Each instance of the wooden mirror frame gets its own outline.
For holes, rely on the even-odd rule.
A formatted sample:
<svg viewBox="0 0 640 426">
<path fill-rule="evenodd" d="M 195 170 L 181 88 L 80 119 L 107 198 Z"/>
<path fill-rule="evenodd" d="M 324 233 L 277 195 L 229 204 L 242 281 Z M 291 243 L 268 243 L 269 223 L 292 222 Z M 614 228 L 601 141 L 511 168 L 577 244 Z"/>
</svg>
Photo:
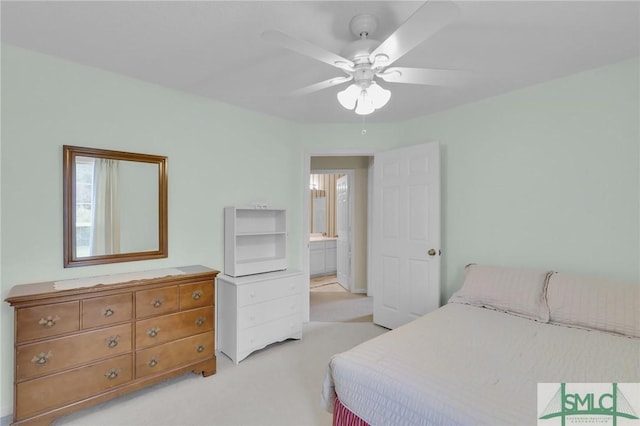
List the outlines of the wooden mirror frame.
<svg viewBox="0 0 640 426">
<path fill-rule="evenodd" d="M 168 191 L 167 157 L 163 156 L 151 155 L 82 147 L 63 145 L 63 236 L 64 267 L 73 267 L 153 259 L 164 258 L 168 257 L 168 221 L 167 217 Z M 81 257 L 77 257 L 75 248 L 76 198 L 75 159 L 79 156 L 157 164 L 158 168 L 158 246 L 158 250 Z"/>
</svg>

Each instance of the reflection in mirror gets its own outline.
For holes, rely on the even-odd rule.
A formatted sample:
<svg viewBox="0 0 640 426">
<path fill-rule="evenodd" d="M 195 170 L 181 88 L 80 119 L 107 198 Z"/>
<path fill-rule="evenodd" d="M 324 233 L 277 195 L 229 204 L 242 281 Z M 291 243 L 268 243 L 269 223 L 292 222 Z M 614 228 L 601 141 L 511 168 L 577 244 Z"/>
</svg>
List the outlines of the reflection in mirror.
<svg viewBox="0 0 640 426">
<path fill-rule="evenodd" d="M 326 196 L 313 196 L 316 195 L 312 193 L 312 197 L 313 209 L 312 208 L 313 225 L 310 233 L 315 233 L 326 234 Z"/>
<path fill-rule="evenodd" d="M 76 147 L 64 146 L 65 267 L 167 257 L 167 188 L 166 157 Z"/>
</svg>

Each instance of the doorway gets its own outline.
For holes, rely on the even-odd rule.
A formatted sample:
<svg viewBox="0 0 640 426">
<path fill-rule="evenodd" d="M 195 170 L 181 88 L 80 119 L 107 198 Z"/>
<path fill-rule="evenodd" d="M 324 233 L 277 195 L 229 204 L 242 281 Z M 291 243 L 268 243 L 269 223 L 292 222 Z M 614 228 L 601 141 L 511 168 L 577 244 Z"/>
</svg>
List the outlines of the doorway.
<svg viewBox="0 0 640 426">
<path fill-rule="evenodd" d="M 352 257 L 355 263 L 359 255 L 365 259 L 364 268 L 355 268 L 353 279 L 353 288 L 361 290 L 374 298 L 373 319 L 375 323 L 388 328 L 394 328 L 438 308 L 440 299 L 440 233 L 440 158 L 438 141 L 375 152 L 334 151 L 305 153 L 303 174 L 307 179 L 312 169 L 312 159 L 319 158 L 326 162 L 330 158 L 338 161 L 360 156 L 367 160 L 366 177 L 359 182 L 367 182 L 367 191 L 353 191 L 360 194 L 366 193 L 367 217 L 365 231 L 359 235 L 372 241 L 362 250 L 357 250 L 355 242 Z M 309 224 L 305 223 L 302 241 L 303 271 L 309 277 Z M 306 182 L 303 188 L 305 201 L 309 202 L 309 190 Z M 303 205 L 303 217 L 309 217 L 309 207 Z M 304 307 L 307 320 L 309 319 L 310 304 Z M 354 229 L 354 241 L 358 240 Z M 374 156 L 376 165 L 374 171 L 373 162 Z M 355 221 L 361 225 L 363 221 Z"/>
<path fill-rule="evenodd" d="M 372 155 L 318 155 L 314 154 L 309 156 L 308 180 L 310 188 L 304 214 L 309 231 L 309 252 L 307 268 L 310 278 L 309 284 L 310 294 L 310 320 L 335 321 L 372 321 L 372 300 L 368 293 L 368 256 L 369 246 L 367 242 L 369 230 L 369 181 L 371 173 Z M 326 262 L 329 267 L 323 274 L 317 265 L 322 265 L 323 253 L 317 248 L 324 243 L 317 243 L 318 239 L 325 240 L 325 257 L 334 259 Z M 319 176 L 334 175 L 331 188 L 321 187 Z M 322 218 L 325 226 L 315 227 Z"/>
</svg>

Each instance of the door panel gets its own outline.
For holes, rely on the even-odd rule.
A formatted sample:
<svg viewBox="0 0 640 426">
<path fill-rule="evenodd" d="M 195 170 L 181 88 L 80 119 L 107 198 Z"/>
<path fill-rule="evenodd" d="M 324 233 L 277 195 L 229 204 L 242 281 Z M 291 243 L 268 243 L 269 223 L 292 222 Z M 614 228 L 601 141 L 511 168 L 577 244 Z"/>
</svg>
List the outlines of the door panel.
<svg viewBox="0 0 640 426">
<path fill-rule="evenodd" d="M 440 196 L 439 143 L 429 143 L 379 153 L 374 156 L 374 187 L 373 250 L 372 254 L 373 270 L 374 322 L 388 328 L 394 328 L 438 308 L 440 300 Z"/>
</svg>

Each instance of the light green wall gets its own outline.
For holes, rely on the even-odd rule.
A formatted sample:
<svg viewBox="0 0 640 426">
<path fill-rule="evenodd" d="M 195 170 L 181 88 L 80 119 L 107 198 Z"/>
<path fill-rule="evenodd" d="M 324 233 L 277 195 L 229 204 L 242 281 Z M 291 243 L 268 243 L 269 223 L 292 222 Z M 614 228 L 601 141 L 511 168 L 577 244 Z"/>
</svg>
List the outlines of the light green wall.
<svg viewBox="0 0 640 426">
<path fill-rule="evenodd" d="M 289 122 L 94 69 L 77 65 L 20 49 L 2 46 L 2 180 L 2 258 L 1 295 L 3 300 L 13 285 L 25 283 L 184 265 L 199 264 L 222 270 L 223 264 L 223 206 L 243 205 L 255 200 L 262 200 L 291 210 L 290 241 L 300 241 L 302 193 L 299 180 L 302 173 L 301 154 L 290 148 L 294 130 Z M 168 156 L 169 188 L 169 259 L 64 269 L 62 263 L 62 144 L 103 148 Z M 2 322 L 1 408 L 0 417 L 11 411 L 13 310 L 3 301 L 0 307 Z M 299 250 L 290 250 L 289 261 L 292 266 L 300 266 Z"/>
<path fill-rule="evenodd" d="M 471 262 L 553 269 L 567 272 L 598 275 L 631 282 L 640 282 L 640 191 L 639 68 L 637 59 L 575 75 L 404 123 L 405 142 L 411 144 L 427 140 L 438 140 L 442 142 L 443 246 L 444 300 L 460 287 L 462 266 Z"/>
<path fill-rule="evenodd" d="M 361 136 L 361 125 L 318 125 L 293 123 L 16 48 L 2 46 L 1 207 L 0 287 L 2 299 L 15 284 L 199 263 L 221 270 L 223 263 L 222 207 L 260 200 L 289 209 L 289 266 L 300 267 L 301 259 L 304 152 L 316 149 L 385 149 L 435 140 L 442 143 L 443 197 L 443 301 L 459 287 L 462 267 L 469 262 L 552 268 L 639 282 L 640 184 L 638 61 L 627 61 L 403 123 L 375 124 L 375 115 L 368 118 L 367 135 Z M 169 156 L 169 259 L 162 260 L 62 269 L 62 144 L 80 145 Z M 12 346 L 13 324 L 12 310 L 3 302 L 0 309 L 2 344 L 0 352 L 0 416 L 9 414 L 11 405 L 11 372 L 13 361 Z"/>
</svg>

